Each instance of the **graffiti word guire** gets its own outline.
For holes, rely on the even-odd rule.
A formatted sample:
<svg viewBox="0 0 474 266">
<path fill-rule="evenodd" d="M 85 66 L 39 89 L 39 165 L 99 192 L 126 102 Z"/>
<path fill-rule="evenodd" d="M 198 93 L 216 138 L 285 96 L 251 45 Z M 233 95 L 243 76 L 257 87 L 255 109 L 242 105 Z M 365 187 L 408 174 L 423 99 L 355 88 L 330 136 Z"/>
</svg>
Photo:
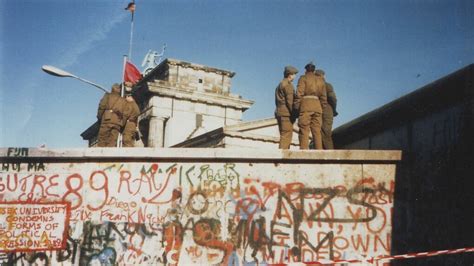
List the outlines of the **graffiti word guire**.
<svg viewBox="0 0 474 266">
<path fill-rule="evenodd" d="M 225 191 L 224 186 L 230 186 L 238 192 L 238 175 L 230 164 L 225 164 L 223 172 L 211 169 L 205 165 L 199 168 L 192 166 L 185 170 L 183 166 L 178 167 L 176 163 L 163 169 L 156 164 L 147 167 L 143 166 L 142 170 L 137 174 L 127 169 L 122 169 L 117 172 L 112 172 L 108 170 L 96 170 L 86 174 L 78 172 L 65 174 L 61 173 L 47 173 L 43 174 L 35 173 L 0 173 L 0 192 L 16 196 L 8 200 L 17 201 L 29 201 L 40 202 L 46 199 L 72 202 L 72 210 L 78 209 L 84 201 L 83 195 L 86 190 L 88 195 L 98 199 L 95 204 L 86 204 L 86 208 L 91 211 L 98 211 L 113 202 L 113 194 L 129 195 L 123 198 L 139 198 L 138 202 L 159 205 L 170 203 L 171 197 L 162 201 L 170 187 L 170 181 L 178 177 L 180 183 L 189 182 L 191 188 L 207 188 L 221 194 Z"/>
</svg>

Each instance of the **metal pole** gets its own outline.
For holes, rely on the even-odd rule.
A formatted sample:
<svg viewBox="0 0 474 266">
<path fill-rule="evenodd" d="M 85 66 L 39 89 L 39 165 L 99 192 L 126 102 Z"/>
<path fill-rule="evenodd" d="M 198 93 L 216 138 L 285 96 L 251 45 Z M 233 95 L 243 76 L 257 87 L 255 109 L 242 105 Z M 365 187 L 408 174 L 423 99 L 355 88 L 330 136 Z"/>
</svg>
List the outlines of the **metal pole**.
<svg viewBox="0 0 474 266">
<path fill-rule="evenodd" d="M 124 86 L 125 80 L 125 69 L 127 60 L 127 56 L 125 55 L 124 54 L 123 67 L 122 77 L 121 90 L 121 97 L 124 97 L 125 91 L 125 84 Z M 122 146 L 122 142 L 123 136 L 122 132 L 120 132 L 118 138 L 117 137 L 117 142 L 116 146 L 118 147 L 120 147 Z"/>
<path fill-rule="evenodd" d="M 87 80 L 77 77 L 72 77 L 75 78 L 86 83 L 87 83 L 100 89 L 106 93 L 108 93 L 108 91 L 99 85 Z"/>
<path fill-rule="evenodd" d="M 123 98 L 124 96 L 124 92 L 125 86 L 124 88 L 125 84 L 124 86 L 125 80 L 125 73 L 126 69 L 127 57 L 125 54 L 123 57 L 123 65 L 122 78 L 121 95 Z"/>
<path fill-rule="evenodd" d="M 134 12 L 132 12 L 131 26 L 130 35 L 130 39 L 129 48 L 128 59 L 129 57 L 131 61 L 132 55 L 132 45 L 133 37 L 134 21 Z"/>
</svg>

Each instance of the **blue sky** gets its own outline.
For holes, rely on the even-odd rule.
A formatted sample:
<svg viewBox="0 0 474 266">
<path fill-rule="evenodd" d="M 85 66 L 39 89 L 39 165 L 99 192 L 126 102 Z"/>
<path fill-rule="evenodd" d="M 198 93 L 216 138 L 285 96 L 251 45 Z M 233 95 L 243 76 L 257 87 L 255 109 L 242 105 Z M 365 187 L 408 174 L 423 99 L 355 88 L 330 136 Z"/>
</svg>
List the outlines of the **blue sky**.
<svg viewBox="0 0 474 266">
<path fill-rule="evenodd" d="M 281 79 L 284 65 L 292 65 L 303 71 L 304 65 L 310 61 L 326 71 L 326 78 L 334 87 L 338 97 L 339 115 L 335 120 L 336 127 L 382 105 L 474 62 L 474 0 L 419 1 L 397 1 L 377 0 L 369 1 L 329 0 L 325 1 L 255 0 L 241 1 L 219 0 L 136 0 L 137 6 L 131 60 L 139 67 L 148 49 L 160 51 L 163 43 L 167 44 L 166 57 L 197 63 L 236 72 L 232 85 L 232 92 L 255 101 L 254 106 L 244 113 L 244 121 L 271 117 L 274 110 L 274 90 Z M 34 147 L 44 144 L 52 148 L 87 147 L 79 134 L 94 122 L 98 103 L 102 95 L 101 91 L 74 79 L 53 77 L 41 71 L 41 66 L 46 64 L 56 66 L 109 88 L 112 83 L 120 81 L 123 56 L 128 53 L 130 32 L 130 14 L 124 9 L 128 0 L 0 0 L 0 107 L 0 147 Z"/>
</svg>

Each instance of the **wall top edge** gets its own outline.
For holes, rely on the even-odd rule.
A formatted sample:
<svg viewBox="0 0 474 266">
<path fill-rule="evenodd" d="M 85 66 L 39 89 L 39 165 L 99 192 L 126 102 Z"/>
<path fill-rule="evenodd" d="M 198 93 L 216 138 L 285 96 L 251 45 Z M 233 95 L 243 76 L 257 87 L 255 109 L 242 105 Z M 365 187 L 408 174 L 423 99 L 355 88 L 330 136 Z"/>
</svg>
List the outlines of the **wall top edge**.
<svg viewBox="0 0 474 266">
<path fill-rule="evenodd" d="M 402 152 L 398 150 L 313 150 L 300 151 L 269 149 L 265 150 L 259 149 L 235 149 L 213 148 L 83 148 L 61 149 L 11 147 L 7 148 L 0 148 L 0 161 L 15 160 L 25 160 L 37 158 L 62 161 L 61 160 L 79 161 L 110 160 L 142 161 L 145 160 L 179 160 L 198 161 L 205 160 L 210 161 L 214 160 L 219 161 L 225 160 L 236 161 L 246 161 L 250 162 L 259 161 L 303 161 L 307 163 L 313 161 L 317 162 L 322 161 L 334 162 L 341 161 L 350 161 L 366 163 L 382 162 L 395 163 L 402 159 Z"/>
</svg>

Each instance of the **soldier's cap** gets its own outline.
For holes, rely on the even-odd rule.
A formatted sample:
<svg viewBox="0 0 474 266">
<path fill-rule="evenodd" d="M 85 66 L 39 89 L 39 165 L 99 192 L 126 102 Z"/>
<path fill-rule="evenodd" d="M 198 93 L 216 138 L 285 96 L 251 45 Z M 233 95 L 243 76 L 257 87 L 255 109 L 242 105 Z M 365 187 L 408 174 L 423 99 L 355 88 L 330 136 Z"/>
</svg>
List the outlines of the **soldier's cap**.
<svg viewBox="0 0 474 266">
<path fill-rule="evenodd" d="M 298 73 L 298 69 L 290 65 L 288 66 L 286 66 L 284 70 L 284 74 L 296 74 Z"/>
<path fill-rule="evenodd" d="M 311 68 L 313 68 L 314 70 L 315 66 L 314 64 L 312 61 L 310 62 L 309 63 L 305 65 L 305 69 L 307 70 Z"/>
<path fill-rule="evenodd" d="M 317 69 L 316 71 L 315 69 L 315 74 L 319 76 L 324 76 L 325 74 L 325 72 L 321 69 Z"/>
</svg>

